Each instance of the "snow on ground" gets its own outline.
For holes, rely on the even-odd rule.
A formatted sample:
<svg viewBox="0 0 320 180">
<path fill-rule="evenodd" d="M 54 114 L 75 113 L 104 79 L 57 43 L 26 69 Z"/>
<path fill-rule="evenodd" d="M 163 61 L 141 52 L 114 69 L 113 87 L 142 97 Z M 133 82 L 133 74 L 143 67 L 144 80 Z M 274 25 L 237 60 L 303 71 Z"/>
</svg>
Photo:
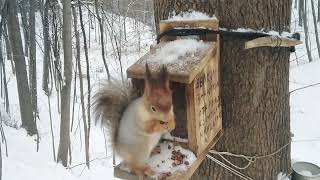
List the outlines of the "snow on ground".
<svg viewBox="0 0 320 180">
<path fill-rule="evenodd" d="M 320 113 L 319 109 L 320 95 L 320 84 L 306 89 L 295 91 L 290 94 L 290 104 L 291 126 L 291 131 L 293 134 L 291 149 L 292 153 L 292 162 L 301 161 L 305 161 L 313 163 L 320 166 L 320 129 L 319 131 L 320 123 Z M 314 29 L 312 20 L 311 7 L 308 12 L 309 22 L 309 33 L 311 41 L 310 45 L 314 62 L 309 63 L 308 60 L 304 43 L 296 47 L 296 52 L 291 54 L 290 81 L 290 91 L 296 90 L 295 89 L 320 82 L 320 59 L 316 47 Z M 291 32 L 299 32 L 301 35 L 301 40 L 305 42 L 305 35 L 302 27 L 298 26 L 298 13 L 296 9 L 293 9 L 292 15 Z"/>
<path fill-rule="evenodd" d="M 80 97 L 79 86 L 77 89 L 74 119 L 71 135 L 72 162 L 67 169 L 60 164 L 54 162 L 50 124 L 48 99 L 42 89 L 42 68 L 43 54 L 40 47 L 42 47 L 42 31 L 41 19 L 38 13 L 36 24 L 38 37 L 36 42 L 40 45 L 37 48 L 37 68 L 39 119 L 37 123 L 40 137 L 39 152 L 36 152 L 36 136 L 29 137 L 24 129 L 16 129 L 11 127 L 18 127 L 21 125 L 16 80 L 11 69 L 10 63 L 6 63 L 6 69 L 8 76 L 8 82 L 10 105 L 10 120 L 4 119 L 4 130 L 8 144 L 8 157 L 5 156 L 5 149 L 2 143 L 3 167 L 3 173 L 2 175 L 4 180 L 19 180 L 23 179 L 28 180 L 76 180 L 98 180 L 113 179 L 112 147 L 107 136 L 104 140 L 104 134 L 101 128 L 93 125 L 91 129 L 90 140 L 90 170 L 84 165 L 85 159 L 83 129 L 81 116 Z M 113 32 L 116 38 L 121 38 L 122 64 L 124 70 L 147 51 L 154 38 L 152 33 L 152 29 L 130 18 L 126 18 L 126 40 L 123 33 L 120 37 L 118 26 L 115 22 Z M 90 29 L 90 42 L 89 55 L 91 82 L 92 89 L 95 90 L 101 81 L 107 79 L 102 60 L 101 53 L 101 46 L 96 37 L 94 30 Z M 57 94 L 54 87 L 50 100 L 55 148 L 55 153 L 57 154 L 59 142 L 59 136 L 60 116 L 58 108 Z M 109 36 L 106 45 L 106 57 L 112 77 L 117 78 L 121 77 L 119 68 L 119 64 L 114 39 L 112 44 Z M 81 63 L 83 78 L 86 74 L 86 70 L 84 51 L 81 50 Z M 89 40 L 89 30 L 86 28 L 87 38 Z M 83 49 L 83 39 L 80 39 L 81 47 Z M 86 79 L 84 77 L 85 93 L 86 93 Z M 1 117 L 5 117 L 2 110 Z M 71 98 L 73 99 L 73 88 Z M 84 17 L 88 17 L 85 12 Z M 77 79 L 77 87 L 79 84 Z M 63 53 L 60 57 L 63 58 Z M 78 28 L 80 30 L 80 23 Z"/>
<path fill-rule="evenodd" d="M 51 134 L 49 120 L 49 109 L 47 96 L 45 96 L 41 88 L 42 60 L 43 55 L 39 48 L 37 49 L 38 73 L 38 84 L 40 121 L 39 119 L 38 124 L 40 137 L 39 152 L 36 152 L 36 137 L 29 137 L 23 129 L 17 130 L 6 125 L 15 126 L 21 125 L 20 118 L 19 107 L 16 88 L 16 80 L 11 71 L 9 62 L 6 67 L 7 68 L 11 115 L 10 123 L 4 119 L 4 130 L 8 144 L 8 157 L 5 156 L 5 149 L 2 143 L 3 165 L 3 180 L 44 180 L 98 180 L 113 179 L 113 169 L 110 144 L 108 138 L 105 145 L 104 134 L 100 127 L 93 126 L 91 130 L 90 141 L 90 159 L 92 160 L 90 169 L 85 168 L 85 164 L 83 134 L 80 134 L 82 126 L 80 113 L 79 98 L 79 91 L 77 94 L 77 101 L 75 109 L 75 118 L 73 128 L 71 135 L 72 163 L 67 170 L 59 164 L 55 163 L 53 159 Z M 314 163 L 320 166 L 320 115 L 319 109 L 320 91 L 320 86 L 316 86 L 293 92 L 290 97 L 291 113 L 291 128 L 294 135 L 292 145 L 292 155 L 293 161 L 306 161 Z M 313 51 L 314 62 L 306 63 L 306 53 L 304 45 L 299 45 L 291 57 L 290 80 L 290 91 L 314 83 L 320 82 L 320 61 L 314 49 Z M 129 18 L 127 18 L 127 40 L 122 41 L 122 59 L 124 70 L 148 50 L 148 46 L 154 39 L 150 29 L 140 23 L 136 24 Z M 105 79 L 106 75 L 101 58 L 100 46 L 96 38 L 92 30 L 89 57 L 91 63 L 90 72 L 93 80 L 93 89 L 99 84 L 100 80 Z M 57 154 L 59 135 L 59 122 L 60 118 L 57 105 L 57 96 L 54 90 L 50 99 L 51 103 L 52 116 L 55 141 L 55 151 Z M 111 74 L 115 77 L 120 78 L 117 57 L 109 38 L 107 44 L 107 59 L 110 65 Z M 302 29 L 296 25 L 296 21 L 292 21 L 292 30 L 302 32 Z M 82 52 L 83 71 L 85 73 L 84 53 Z M 294 9 L 293 14 L 293 19 L 297 18 L 297 13 Z M 140 43 L 141 50 L 139 53 L 136 45 Z M 41 30 L 38 29 L 38 35 L 41 37 Z M 38 39 L 38 43 L 42 45 L 41 38 Z M 312 41 L 312 49 L 316 47 Z M 280 178 L 285 176 L 283 174 L 279 174 Z M 140 29 L 140 33 L 134 30 Z M 305 35 L 302 33 L 302 37 L 302 41 Z M 308 30 L 312 31 L 313 27 Z M 37 27 L 41 27 L 40 23 Z"/>
<path fill-rule="evenodd" d="M 291 93 L 290 99 L 291 113 L 291 128 L 294 135 L 292 145 L 292 157 L 294 161 L 298 161 L 302 160 L 314 163 L 320 166 L 320 130 L 319 132 L 320 122 L 319 106 L 320 98 L 320 85 L 308 88 L 297 91 Z M 320 62 L 318 59 L 317 61 L 299 66 L 300 67 L 291 68 L 290 75 L 290 89 L 291 91 L 300 87 L 320 82 Z"/>
</svg>

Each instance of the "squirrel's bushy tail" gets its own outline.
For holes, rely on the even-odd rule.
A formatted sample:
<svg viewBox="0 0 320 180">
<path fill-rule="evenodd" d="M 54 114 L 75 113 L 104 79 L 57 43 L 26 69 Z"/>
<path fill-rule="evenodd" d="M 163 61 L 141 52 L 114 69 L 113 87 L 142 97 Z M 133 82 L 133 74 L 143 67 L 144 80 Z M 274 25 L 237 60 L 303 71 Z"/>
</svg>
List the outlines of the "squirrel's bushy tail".
<svg viewBox="0 0 320 180">
<path fill-rule="evenodd" d="M 118 130 L 120 125 L 120 121 L 125 110 L 130 102 L 133 98 L 131 94 L 131 87 L 128 82 L 122 83 L 122 81 L 116 80 L 111 80 L 103 83 L 101 87 L 96 93 L 93 97 L 93 110 L 96 120 L 96 124 L 101 118 L 101 125 L 108 129 L 112 139 L 112 145 L 115 146 L 117 141 Z"/>
</svg>

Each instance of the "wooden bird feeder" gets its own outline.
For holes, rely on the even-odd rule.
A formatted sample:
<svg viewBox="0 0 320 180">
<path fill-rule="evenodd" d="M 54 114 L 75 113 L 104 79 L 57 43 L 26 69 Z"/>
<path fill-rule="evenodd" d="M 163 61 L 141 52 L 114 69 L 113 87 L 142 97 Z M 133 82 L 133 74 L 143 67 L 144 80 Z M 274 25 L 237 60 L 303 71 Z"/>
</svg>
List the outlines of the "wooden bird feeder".
<svg viewBox="0 0 320 180">
<path fill-rule="evenodd" d="M 144 86 L 145 63 L 147 62 L 152 73 L 158 70 L 161 65 L 165 64 L 169 72 L 173 97 L 174 111 L 176 119 L 176 129 L 171 132 L 171 136 L 180 139 L 184 139 L 184 145 L 196 155 L 197 159 L 194 163 L 190 165 L 188 170 L 184 172 L 180 172 L 168 179 L 188 179 L 194 172 L 205 158 L 208 152 L 217 142 L 222 134 L 222 118 L 220 94 L 220 80 L 219 57 L 219 34 L 203 34 L 199 36 L 163 36 L 160 41 L 156 46 L 152 47 L 150 51 L 138 60 L 137 62 L 127 69 L 127 76 L 132 79 L 132 85 L 138 92 L 142 94 Z M 219 21 L 215 18 L 211 18 L 207 20 L 173 21 L 164 20 L 160 22 L 160 34 L 172 29 L 203 29 L 218 30 L 219 26 Z M 190 38 L 202 45 L 191 53 L 186 53 L 173 59 L 168 62 L 166 55 L 157 55 L 165 48 L 170 47 L 169 43 L 174 43 L 180 40 Z M 116 167 L 115 172 L 116 177 L 127 179 L 135 179 L 134 177 L 124 173 Z M 181 51 L 181 49 L 176 49 L 174 45 L 171 51 Z"/>
</svg>

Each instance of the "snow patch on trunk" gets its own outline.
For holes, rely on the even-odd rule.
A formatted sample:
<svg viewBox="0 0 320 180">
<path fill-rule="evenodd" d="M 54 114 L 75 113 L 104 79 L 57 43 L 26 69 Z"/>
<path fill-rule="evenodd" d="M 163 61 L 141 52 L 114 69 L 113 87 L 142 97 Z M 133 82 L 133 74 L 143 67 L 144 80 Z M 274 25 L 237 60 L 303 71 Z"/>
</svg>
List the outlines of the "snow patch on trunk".
<svg viewBox="0 0 320 180">
<path fill-rule="evenodd" d="M 213 15 L 214 16 L 210 16 L 202 12 L 194 11 L 195 10 L 190 10 L 186 12 L 182 12 L 178 14 L 177 14 L 174 12 L 172 12 L 172 15 L 165 21 L 186 21 L 203 20 L 212 20 L 217 18 Z"/>
</svg>

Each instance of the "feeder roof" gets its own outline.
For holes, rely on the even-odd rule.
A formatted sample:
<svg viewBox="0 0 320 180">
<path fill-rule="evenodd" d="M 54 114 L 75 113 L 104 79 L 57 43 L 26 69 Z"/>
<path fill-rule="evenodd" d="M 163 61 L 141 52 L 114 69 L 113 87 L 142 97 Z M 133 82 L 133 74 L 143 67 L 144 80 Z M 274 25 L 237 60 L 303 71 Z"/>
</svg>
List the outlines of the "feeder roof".
<svg viewBox="0 0 320 180">
<path fill-rule="evenodd" d="M 140 79 L 144 78 L 145 70 L 145 65 L 147 62 L 152 74 L 159 70 L 160 66 L 166 65 L 169 73 L 170 80 L 176 82 L 184 83 L 188 84 L 192 82 L 196 75 L 200 72 L 210 59 L 215 55 L 216 49 L 216 43 L 210 41 L 206 42 L 193 39 L 180 39 L 175 41 L 163 42 L 155 46 L 146 54 L 137 61 L 137 62 L 127 69 L 127 74 L 129 78 L 136 78 Z"/>
</svg>

